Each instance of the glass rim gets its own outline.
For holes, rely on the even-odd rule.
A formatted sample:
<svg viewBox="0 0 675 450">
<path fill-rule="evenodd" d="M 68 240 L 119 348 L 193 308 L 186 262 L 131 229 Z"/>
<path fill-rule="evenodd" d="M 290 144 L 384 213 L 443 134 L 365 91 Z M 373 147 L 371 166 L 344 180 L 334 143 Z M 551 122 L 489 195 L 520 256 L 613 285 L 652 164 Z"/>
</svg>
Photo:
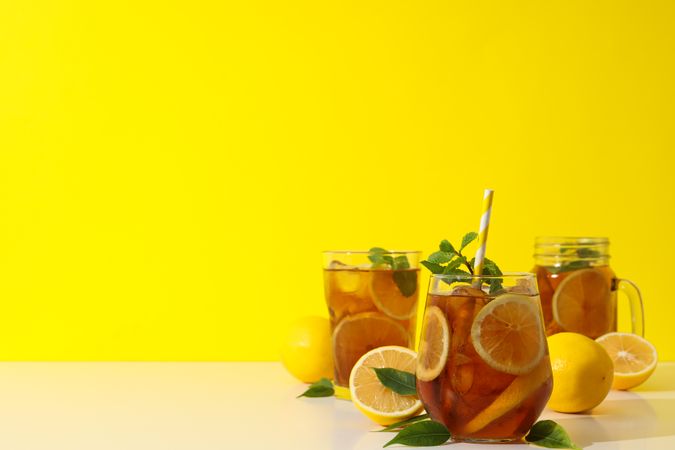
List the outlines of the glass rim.
<svg viewBox="0 0 675 450">
<path fill-rule="evenodd" d="M 490 275 L 462 274 L 431 274 L 431 278 L 446 279 L 493 279 L 516 278 L 534 278 L 535 274 L 532 272 L 505 272 L 501 275 Z"/>
<path fill-rule="evenodd" d="M 373 252 L 366 250 L 323 250 L 322 254 L 354 254 L 361 255 L 359 254 L 366 255 L 373 254 Z M 423 252 L 419 250 L 390 250 L 383 254 L 391 255 L 389 254 L 420 254 Z"/>
<path fill-rule="evenodd" d="M 574 246 L 597 245 L 609 245 L 609 238 L 605 237 L 575 236 L 537 236 L 535 239 L 535 246 L 567 246 L 565 247 Z"/>
</svg>

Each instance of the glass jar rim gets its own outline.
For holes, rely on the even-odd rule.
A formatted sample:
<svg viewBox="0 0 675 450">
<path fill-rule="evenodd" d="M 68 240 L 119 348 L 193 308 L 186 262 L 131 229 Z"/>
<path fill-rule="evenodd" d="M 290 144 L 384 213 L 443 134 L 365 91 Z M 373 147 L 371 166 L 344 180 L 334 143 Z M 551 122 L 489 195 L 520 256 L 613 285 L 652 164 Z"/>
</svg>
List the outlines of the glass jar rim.
<svg viewBox="0 0 675 450">
<path fill-rule="evenodd" d="M 610 240 L 606 237 L 571 236 L 537 236 L 535 239 L 535 246 L 574 246 L 608 245 Z"/>
</svg>

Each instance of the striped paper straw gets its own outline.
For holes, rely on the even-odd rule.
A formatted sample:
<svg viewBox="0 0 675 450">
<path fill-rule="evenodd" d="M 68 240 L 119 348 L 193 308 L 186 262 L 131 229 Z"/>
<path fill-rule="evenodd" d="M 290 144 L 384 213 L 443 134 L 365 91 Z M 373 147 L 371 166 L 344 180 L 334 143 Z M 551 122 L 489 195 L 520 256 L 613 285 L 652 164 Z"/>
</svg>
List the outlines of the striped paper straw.
<svg viewBox="0 0 675 450">
<path fill-rule="evenodd" d="M 478 238 L 479 246 L 475 255 L 474 270 L 474 275 L 481 275 L 483 268 L 486 250 L 486 244 L 488 235 L 488 231 L 490 219 L 493 196 L 493 190 L 489 189 L 485 189 L 482 207 L 482 213 Z"/>
</svg>

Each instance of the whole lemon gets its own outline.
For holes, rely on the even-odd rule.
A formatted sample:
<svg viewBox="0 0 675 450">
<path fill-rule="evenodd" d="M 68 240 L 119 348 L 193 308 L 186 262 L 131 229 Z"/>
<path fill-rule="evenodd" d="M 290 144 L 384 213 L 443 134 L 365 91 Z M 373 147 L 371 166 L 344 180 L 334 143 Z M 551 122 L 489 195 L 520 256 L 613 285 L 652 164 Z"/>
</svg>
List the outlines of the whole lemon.
<svg viewBox="0 0 675 450">
<path fill-rule="evenodd" d="M 333 375 L 332 347 L 331 342 L 330 325 L 327 319 L 316 316 L 306 316 L 295 321 L 289 327 L 281 345 L 281 351 L 282 363 L 291 374 L 302 382 L 309 383 L 317 381 L 323 377 L 332 379 Z"/>
<path fill-rule="evenodd" d="M 611 387 L 613 379 L 613 363 L 606 351 L 601 345 L 586 336 L 577 333 L 565 332 L 548 337 L 548 344 L 553 376 L 553 390 L 547 406 L 556 411 L 567 413 L 574 413 L 589 410 L 600 404 L 607 395 Z"/>
</svg>

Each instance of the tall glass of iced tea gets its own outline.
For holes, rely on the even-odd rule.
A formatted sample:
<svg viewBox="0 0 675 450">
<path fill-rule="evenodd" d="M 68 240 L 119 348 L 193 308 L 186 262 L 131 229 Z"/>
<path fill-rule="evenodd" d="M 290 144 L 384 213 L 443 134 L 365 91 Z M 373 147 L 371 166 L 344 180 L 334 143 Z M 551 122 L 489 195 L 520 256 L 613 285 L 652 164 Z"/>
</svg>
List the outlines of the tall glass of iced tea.
<svg viewBox="0 0 675 450">
<path fill-rule="evenodd" d="M 617 278 L 609 265 L 609 240 L 604 238 L 550 237 L 538 237 L 535 241 L 535 266 L 533 270 L 536 274 L 540 292 L 547 336 L 562 331 L 578 332 L 594 339 L 604 334 L 617 330 L 617 292 L 621 291 L 626 294 L 630 302 L 632 333 L 644 335 L 643 305 L 639 290 L 635 284 L 628 280 Z"/>
<path fill-rule="evenodd" d="M 369 251 L 324 251 L 324 289 L 331 322 L 334 369 L 334 382 L 336 386 L 336 395 L 346 397 L 349 390 L 339 388 L 348 388 L 351 369 L 361 356 L 371 349 L 386 345 L 396 345 L 414 348 L 419 281 L 419 251 L 389 251 L 375 247 Z"/>
<path fill-rule="evenodd" d="M 431 275 L 418 353 L 417 380 L 418 395 L 431 417 L 446 426 L 455 440 L 487 442 L 506 442 L 518 440 L 525 436 L 547 403 L 552 389 L 552 376 L 536 280 L 532 273 L 506 273 L 497 277 L 453 275 Z"/>
</svg>

